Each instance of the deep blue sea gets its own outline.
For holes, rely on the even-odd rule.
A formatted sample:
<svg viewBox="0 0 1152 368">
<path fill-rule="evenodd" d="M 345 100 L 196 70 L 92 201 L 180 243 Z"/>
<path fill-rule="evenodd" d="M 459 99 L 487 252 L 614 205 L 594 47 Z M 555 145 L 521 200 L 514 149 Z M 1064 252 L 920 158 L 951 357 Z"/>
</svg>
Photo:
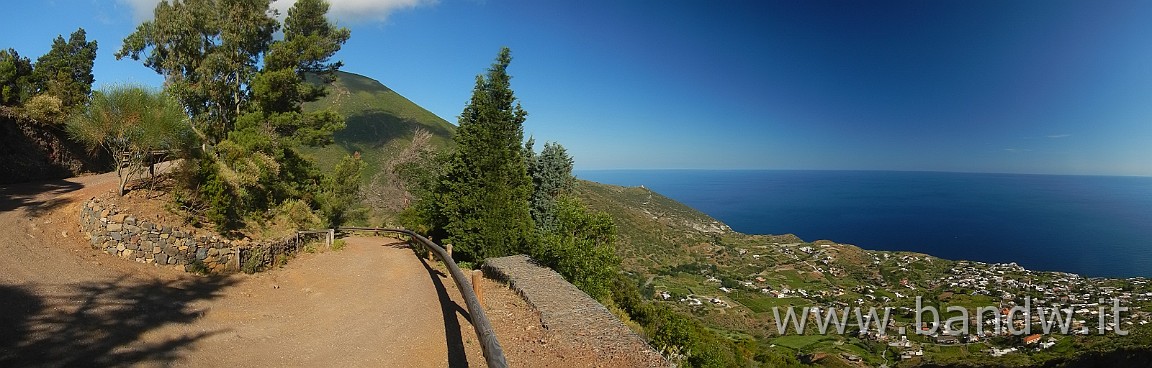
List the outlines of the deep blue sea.
<svg viewBox="0 0 1152 368">
<path fill-rule="evenodd" d="M 995 262 L 1015 262 L 1031 270 L 1072 272 L 1088 276 L 1113 277 L 1152 276 L 1152 177 L 1127 177 L 875 171 L 722 171 L 700 170 L 577 170 L 578 178 L 616 185 L 644 186 L 715 217 L 740 232 L 754 234 L 795 234 L 808 241 L 826 239 L 874 250 L 899 250 L 921 252 L 945 258 Z"/>
</svg>

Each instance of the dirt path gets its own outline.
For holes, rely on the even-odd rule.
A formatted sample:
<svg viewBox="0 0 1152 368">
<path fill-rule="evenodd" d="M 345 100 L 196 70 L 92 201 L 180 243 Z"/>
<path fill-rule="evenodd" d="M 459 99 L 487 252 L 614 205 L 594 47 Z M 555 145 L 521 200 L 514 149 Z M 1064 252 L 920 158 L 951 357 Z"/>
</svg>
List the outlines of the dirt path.
<svg viewBox="0 0 1152 368">
<path fill-rule="evenodd" d="M 286 267 L 259 274 L 206 277 L 190 275 L 179 269 L 127 262 L 92 250 L 76 232 L 76 214 L 82 200 L 116 188 L 115 176 L 98 175 L 57 181 L 0 188 L 0 362 L 0 366 L 58 366 L 81 365 L 120 366 L 366 366 L 425 367 L 467 366 L 469 362 L 484 363 L 480 352 L 454 286 L 395 240 L 386 238 L 350 238 L 345 250 L 300 255 Z"/>
<path fill-rule="evenodd" d="M 186 336 L 205 336 L 194 345 L 199 354 L 178 362 L 177 366 L 361 366 L 430 367 L 467 366 L 469 361 L 483 362 L 478 350 L 467 353 L 462 334 L 472 333 L 464 310 L 447 291 L 440 276 L 432 271 L 398 240 L 385 238 L 347 238 L 347 248 L 340 251 L 304 255 L 294 260 L 291 266 L 249 277 L 237 284 L 222 291 L 218 300 L 199 300 L 191 304 L 192 310 L 211 310 L 193 324 L 170 324 L 146 333 L 143 339 L 155 341 L 174 341 Z"/>
</svg>

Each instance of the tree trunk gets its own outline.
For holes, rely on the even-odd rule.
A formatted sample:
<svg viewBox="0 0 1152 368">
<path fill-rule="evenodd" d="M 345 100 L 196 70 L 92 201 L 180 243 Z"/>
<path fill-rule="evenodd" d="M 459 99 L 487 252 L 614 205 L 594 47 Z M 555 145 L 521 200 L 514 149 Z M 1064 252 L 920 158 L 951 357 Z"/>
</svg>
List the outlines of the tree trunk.
<svg viewBox="0 0 1152 368">
<path fill-rule="evenodd" d="M 118 178 L 118 195 L 122 197 L 125 193 L 126 190 L 127 174 L 124 170 L 123 164 L 122 162 L 118 162 L 117 174 Z"/>
</svg>

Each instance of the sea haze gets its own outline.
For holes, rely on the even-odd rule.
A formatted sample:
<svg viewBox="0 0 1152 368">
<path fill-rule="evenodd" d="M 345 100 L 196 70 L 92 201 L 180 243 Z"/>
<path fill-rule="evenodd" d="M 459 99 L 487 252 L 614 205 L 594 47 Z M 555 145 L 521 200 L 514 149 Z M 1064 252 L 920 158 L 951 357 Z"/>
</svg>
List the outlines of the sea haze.
<svg viewBox="0 0 1152 368">
<path fill-rule="evenodd" d="M 644 186 L 715 217 L 740 232 L 752 234 L 774 234 L 793 233 L 807 241 L 826 239 L 874 250 L 914 251 L 950 259 L 962 259 L 990 262 L 1015 262 L 1031 270 L 1072 272 L 1087 276 L 1110 277 L 1152 276 L 1152 177 L 1127 177 L 879 171 L 733 171 L 687 170 L 577 170 L 578 178 L 616 185 Z"/>
</svg>

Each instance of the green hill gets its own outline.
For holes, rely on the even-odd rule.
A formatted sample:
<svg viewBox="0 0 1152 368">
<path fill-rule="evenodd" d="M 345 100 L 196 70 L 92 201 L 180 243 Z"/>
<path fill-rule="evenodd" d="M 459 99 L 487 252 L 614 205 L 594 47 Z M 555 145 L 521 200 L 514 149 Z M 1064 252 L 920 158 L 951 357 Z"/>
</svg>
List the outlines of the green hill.
<svg viewBox="0 0 1152 368">
<path fill-rule="evenodd" d="M 336 144 L 321 148 L 309 148 L 304 151 L 315 158 L 323 169 L 331 169 L 342 157 L 359 151 L 367 164 L 364 178 L 371 178 L 379 168 L 378 164 L 410 141 L 415 129 L 423 129 L 431 133 L 433 144 L 442 147 L 450 145 L 452 135 L 457 127 L 413 102 L 374 79 L 348 72 L 337 72 L 337 79 L 328 85 L 327 95 L 319 100 L 305 105 L 306 110 L 329 107 L 346 116 L 347 127 L 335 135 Z"/>
<path fill-rule="evenodd" d="M 645 273 L 661 268 L 665 265 L 687 263 L 693 260 L 690 250 L 696 245 L 710 243 L 713 238 L 732 232 L 728 226 L 703 213 L 643 187 L 623 187 L 582 180 L 578 180 L 576 187 L 576 194 L 592 208 L 609 213 L 617 224 L 620 254 L 626 270 Z"/>
</svg>

